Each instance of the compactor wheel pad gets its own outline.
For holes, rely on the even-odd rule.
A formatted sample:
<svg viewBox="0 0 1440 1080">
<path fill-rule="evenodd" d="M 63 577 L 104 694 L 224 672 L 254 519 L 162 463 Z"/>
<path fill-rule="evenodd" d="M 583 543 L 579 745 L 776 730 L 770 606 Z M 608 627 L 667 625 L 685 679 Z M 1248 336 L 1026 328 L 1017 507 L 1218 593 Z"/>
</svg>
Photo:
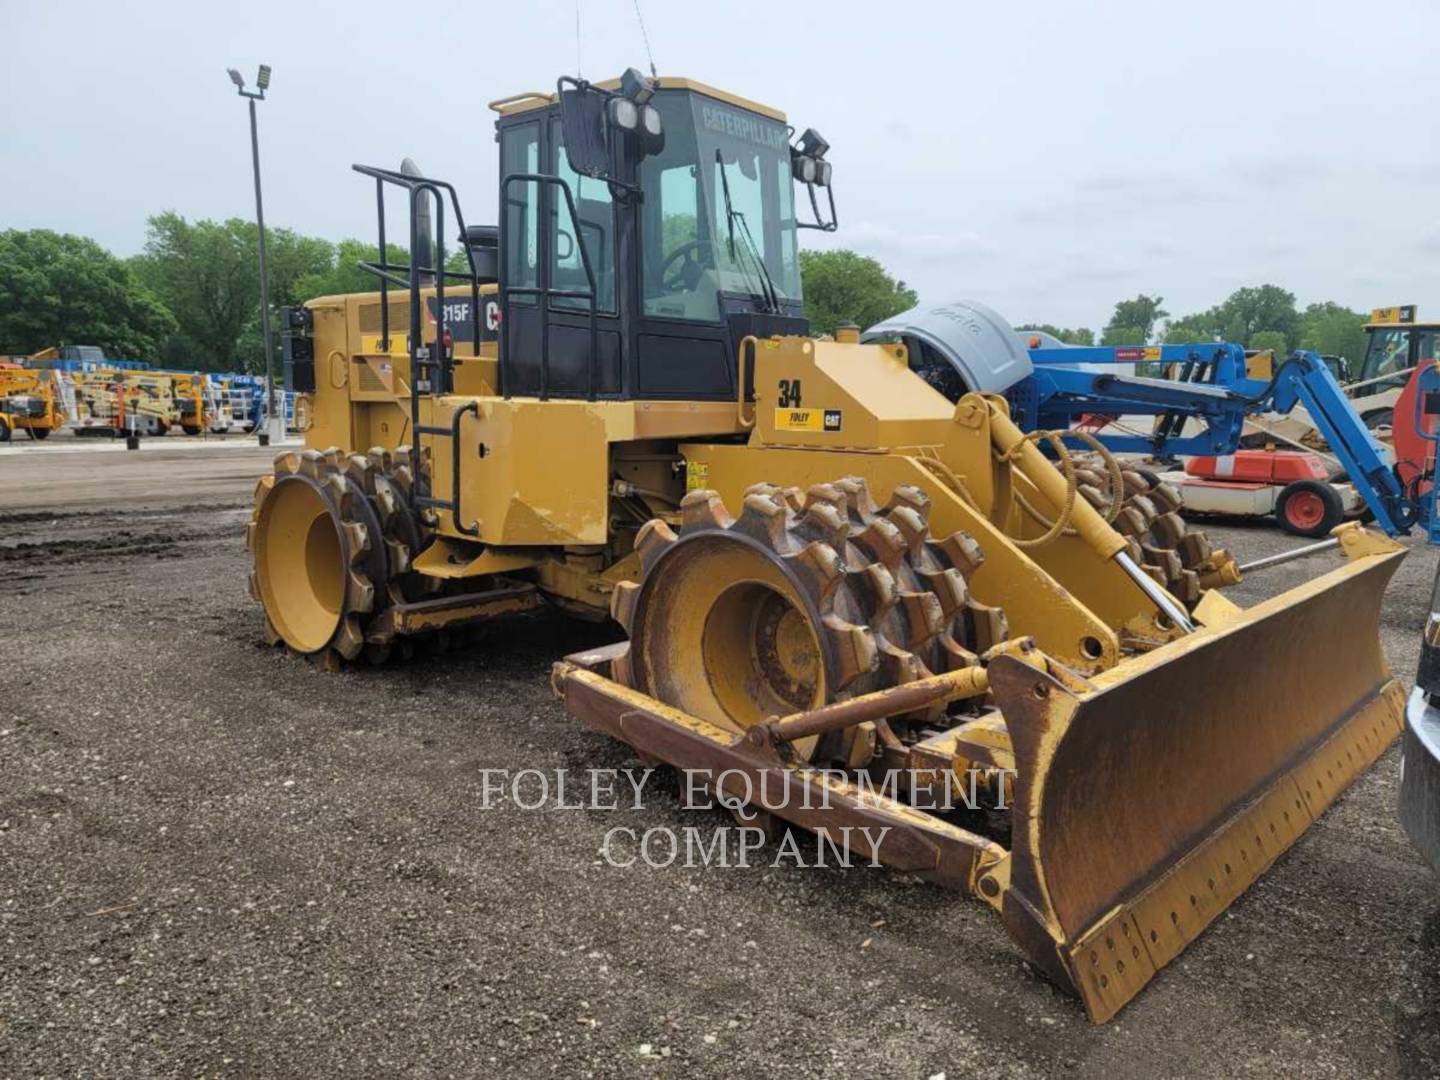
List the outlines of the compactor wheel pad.
<svg viewBox="0 0 1440 1080">
<path fill-rule="evenodd" d="M 1122 462 L 1121 469 L 1125 494 L 1120 509 L 1113 514 L 1112 526 L 1131 541 L 1131 555 L 1166 589 L 1193 610 L 1207 589 L 1200 582 L 1220 571 L 1219 561 L 1231 558 L 1227 553 L 1213 549 L 1203 531 L 1189 528 L 1178 512 L 1182 503 L 1178 491 L 1144 470 L 1126 468 Z M 1110 474 L 1098 454 L 1075 454 L 1076 478 L 1080 493 L 1099 511 L 1108 515 L 1114 502 Z"/>
<path fill-rule="evenodd" d="M 337 450 L 288 451 L 277 456 L 272 473 L 258 482 L 246 541 L 254 562 L 250 577 L 250 595 L 264 606 L 267 636 L 332 668 L 339 659 L 353 660 L 366 649 L 365 627 L 398 596 L 405 594 L 410 563 L 425 537 L 409 506 L 409 451 L 345 454 Z M 372 658 L 383 657 L 383 650 L 371 650 Z"/>
<path fill-rule="evenodd" d="M 967 579 L 984 559 L 974 540 L 962 532 L 935 542 L 928 530 L 929 499 L 918 488 L 900 487 L 883 510 L 875 505 L 862 479 L 848 478 L 802 491 L 761 484 L 747 490 L 739 517 L 732 517 L 716 492 L 695 490 L 684 498 L 680 533 L 658 520 L 645 525 L 636 541 L 643 569 L 640 582 L 620 584 L 612 598 L 612 613 L 630 635 L 629 651 L 614 664 L 617 679 L 728 730 L 743 731 L 774 716 L 803 711 L 834 700 L 838 694 L 856 695 L 977 664 L 977 655 L 1006 637 L 1004 614 L 970 596 Z M 814 738 L 795 744 L 804 757 L 818 752 Z"/>
</svg>

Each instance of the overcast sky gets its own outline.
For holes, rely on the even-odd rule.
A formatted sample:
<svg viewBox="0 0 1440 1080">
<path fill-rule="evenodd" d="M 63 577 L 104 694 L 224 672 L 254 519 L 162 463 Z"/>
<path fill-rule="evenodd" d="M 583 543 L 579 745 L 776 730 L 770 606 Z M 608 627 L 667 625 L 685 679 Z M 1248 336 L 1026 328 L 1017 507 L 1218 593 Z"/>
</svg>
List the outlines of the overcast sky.
<svg viewBox="0 0 1440 1080">
<path fill-rule="evenodd" d="M 1306 302 L 1331 298 L 1357 308 L 1409 301 L 1440 315 L 1440 4 L 1391 2 L 1020 3 L 784 2 L 690 4 L 641 0 L 659 73 L 689 76 L 775 106 L 830 139 L 842 231 L 820 241 L 871 253 L 930 301 L 981 298 L 1014 321 L 1101 326 L 1117 298 L 1158 292 L 1176 316 L 1213 304 L 1240 285 L 1277 282 Z M 273 65 L 272 97 L 260 105 L 267 221 L 335 239 L 373 236 L 373 189 L 348 169 L 352 161 L 394 165 L 405 155 L 458 186 L 470 221 L 495 220 L 496 152 L 487 101 L 519 91 L 550 89 L 561 72 L 602 79 L 647 59 L 631 0 L 581 0 L 578 44 L 575 3 L 284 2 L 0 0 L 0 228 L 42 227 L 91 236 L 123 256 L 143 247 L 146 215 L 168 208 L 192 218 L 253 215 L 247 119 L 224 68 Z"/>
</svg>

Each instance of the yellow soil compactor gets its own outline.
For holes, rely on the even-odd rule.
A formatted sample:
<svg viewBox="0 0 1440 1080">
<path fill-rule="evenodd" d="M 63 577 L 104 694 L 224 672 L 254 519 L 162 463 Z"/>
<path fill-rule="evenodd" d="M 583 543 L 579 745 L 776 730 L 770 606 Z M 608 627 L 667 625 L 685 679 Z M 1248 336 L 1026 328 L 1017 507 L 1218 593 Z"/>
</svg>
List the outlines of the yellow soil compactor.
<svg viewBox="0 0 1440 1080">
<path fill-rule="evenodd" d="M 1354 525 L 1341 529 L 1342 562 L 1309 584 L 1243 610 L 1214 587 L 1236 580 L 1233 561 L 1177 525 L 1163 491 L 1145 491 L 1107 458 L 1078 462 L 1059 435 L 1020 432 L 1000 391 L 1025 347 L 1003 320 L 978 304 L 944 308 L 955 335 L 989 359 L 975 385 L 953 405 L 912 371 L 905 344 L 861 344 L 854 330 L 815 340 L 802 314 L 796 228 L 835 226 L 828 145 L 811 129 L 795 139 L 781 112 L 688 80 L 630 73 L 600 85 L 574 79 L 496 102 L 501 179 L 498 228 L 467 225 L 451 187 L 417 172 L 356 166 L 376 187 L 383 253 L 386 192 L 409 200 L 410 264 L 374 263 L 379 293 L 322 298 L 285 314 L 287 376 L 312 405 L 307 450 L 282 453 L 257 488 L 248 541 L 269 639 L 333 667 L 362 656 L 376 661 L 467 624 L 545 605 L 623 625 L 629 640 L 557 662 L 553 685 L 576 720 L 631 744 L 644 758 L 695 771 L 763 816 L 826 834 L 866 825 L 860 854 L 967 892 L 994 908 L 1024 953 L 1101 1021 L 1111 1016 L 1250 884 L 1398 734 L 1404 698 L 1379 649 L 1378 608 L 1403 549 Z M 975 788 L 990 802 L 976 814 L 944 795 Z M 465 269 L 454 270 L 444 240 L 458 232 Z"/>
</svg>

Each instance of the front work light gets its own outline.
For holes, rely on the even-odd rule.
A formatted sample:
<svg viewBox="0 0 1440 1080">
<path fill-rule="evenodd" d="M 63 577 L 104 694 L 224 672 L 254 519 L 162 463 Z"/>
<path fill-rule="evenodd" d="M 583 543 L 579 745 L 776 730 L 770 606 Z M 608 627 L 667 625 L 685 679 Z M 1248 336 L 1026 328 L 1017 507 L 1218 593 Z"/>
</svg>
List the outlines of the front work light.
<svg viewBox="0 0 1440 1080">
<path fill-rule="evenodd" d="M 611 124 L 627 132 L 635 131 L 640 121 L 640 108 L 627 97 L 612 97 L 607 104 L 608 116 Z"/>
</svg>

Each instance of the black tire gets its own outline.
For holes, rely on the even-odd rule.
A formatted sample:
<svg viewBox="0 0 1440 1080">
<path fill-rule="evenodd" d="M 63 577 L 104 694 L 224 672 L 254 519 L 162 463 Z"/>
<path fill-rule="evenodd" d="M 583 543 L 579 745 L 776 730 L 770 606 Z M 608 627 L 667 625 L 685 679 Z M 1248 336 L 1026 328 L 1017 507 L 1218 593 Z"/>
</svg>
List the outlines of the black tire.
<svg viewBox="0 0 1440 1080">
<path fill-rule="evenodd" d="M 1393 409 L 1389 408 L 1368 411 L 1361 418 L 1367 429 L 1372 431 L 1385 426 L 1393 426 Z"/>
<path fill-rule="evenodd" d="M 12 436 L 12 430 L 9 422 L 7 418 L 0 416 L 0 443 L 9 442 Z"/>
<path fill-rule="evenodd" d="M 30 428 L 30 433 L 33 439 L 38 440 L 45 440 L 50 434 L 53 429 L 46 427 L 40 428 Z"/>
<path fill-rule="evenodd" d="M 1311 538 L 1324 537 L 1344 520 L 1344 508 L 1339 495 L 1330 484 L 1311 480 L 1301 480 L 1290 484 L 1283 489 L 1276 501 L 1275 516 L 1282 529 L 1293 535 Z"/>
</svg>

